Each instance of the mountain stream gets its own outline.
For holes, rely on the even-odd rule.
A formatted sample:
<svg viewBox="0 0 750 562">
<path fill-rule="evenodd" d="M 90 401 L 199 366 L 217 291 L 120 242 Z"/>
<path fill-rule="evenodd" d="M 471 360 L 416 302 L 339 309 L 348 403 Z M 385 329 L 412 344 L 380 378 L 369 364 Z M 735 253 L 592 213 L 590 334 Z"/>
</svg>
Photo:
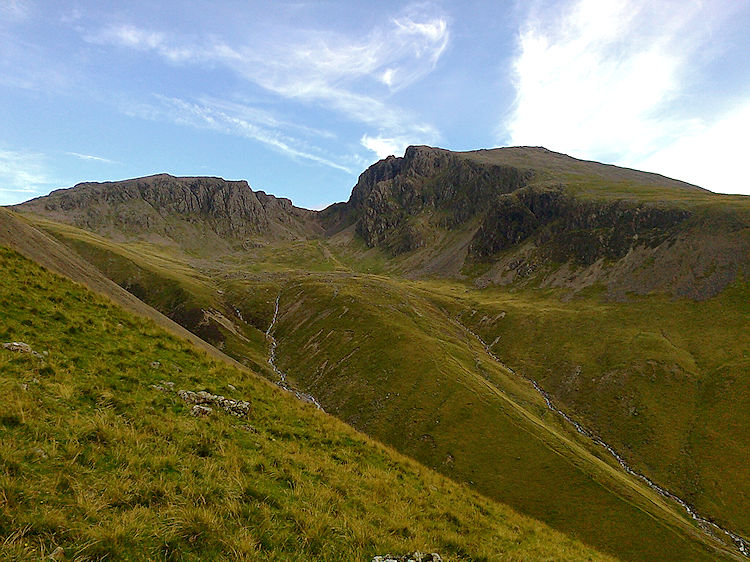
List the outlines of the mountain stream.
<svg viewBox="0 0 750 562">
<path fill-rule="evenodd" d="M 595 434 L 580 424 L 554 405 L 549 394 L 534 380 L 520 373 L 520 376 L 530 382 L 536 391 L 541 395 L 549 409 L 559 415 L 568 423 L 574 427 L 578 433 L 588 438 L 597 445 L 602 447 L 615 459 L 625 472 L 639 479 L 658 494 L 675 502 L 681 506 L 699 526 L 704 532 L 720 540 L 722 536 L 729 538 L 740 553 L 746 557 L 750 557 L 750 541 L 722 527 L 699 514 L 686 502 L 670 491 L 660 486 L 644 475 L 631 468 L 626 462 L 614 449 Z M 488 345 L 479 335 L 457 320 L 451 317 L 452 321 L 459 327 L 471 335 L 482 345 L 486 352 L 494 361 L 513 374 L 518 376 L 518 373 L 506 365 L 493 353 Z"/>
<path fill-rule="evenodd" d="M 314 405 L 323 412 L 323 409 L 319 402 L 311 395 L 303 392 L 295 388 L 287 382 L 287 377 L 286 373 L 279 369 L 276 363 L 276 354 L 277 342 L 272 333 L 277 321 L 279 310 L 279 305 L 281 293 L 280 292 L 275 301 L 275 309 L 272 321 L 265 333 L 266 337 L 270 343 L 270 349 L 268 363 L 272 368 L 275 373 L 280 379 L 274 383 L 284 390 L 293 394 L 301 401 L 310 403 Z"/>
</svg>

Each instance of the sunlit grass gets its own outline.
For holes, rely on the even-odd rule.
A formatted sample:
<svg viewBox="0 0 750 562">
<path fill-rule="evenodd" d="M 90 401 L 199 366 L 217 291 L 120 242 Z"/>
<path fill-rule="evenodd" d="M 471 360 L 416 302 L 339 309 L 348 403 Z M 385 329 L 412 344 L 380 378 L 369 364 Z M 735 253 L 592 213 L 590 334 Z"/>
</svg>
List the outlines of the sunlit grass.
<svg viewBox="0 0 750 562">
<path fill-rule="evenodd" d="M 172 559 L 367 560 L 376 553 L 436 550 L 449 559 L 590 559 L 602 557 L 562 535 L 447 480 L 373 442 L 338 421 L 292 399 L 252 375 L 215 362 L 146 321 L 129 315 L 79 286 L 43 270 L 11 251 L 0 251 L 0 302 L 3 312 L 0 339 L 26 341 L 39 353 L 48 352 L 42 359 L 0 349 L 0 390 L 3 396 L 0 449 L 0 558 L 21 560 L 43 557 L 62 545 L 68 559 Z M 251 400 L 252 414 L 243 420 L 219 412 L 207 419 L 193 418 L 176 394 L 151 388 L 162 380 L 172 380 L 178 388 L 201 389 Z"/>
</svg>

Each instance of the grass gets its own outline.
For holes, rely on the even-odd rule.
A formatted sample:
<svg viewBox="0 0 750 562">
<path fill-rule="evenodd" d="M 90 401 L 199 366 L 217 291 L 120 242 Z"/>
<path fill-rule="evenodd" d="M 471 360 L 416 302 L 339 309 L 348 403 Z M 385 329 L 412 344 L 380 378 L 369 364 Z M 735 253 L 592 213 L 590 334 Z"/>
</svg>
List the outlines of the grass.
<svg viewBox="0 0 750 562">
<path fill-rule="evenodd" d="M 604 556 L 544 526 L 432 472 L 361 435 L 340 422 L 292 399 L 253 375 L 216 362 L 146 321 L 132 316 L 80 286 L 36 266 L 15 252 L 0 248 L 0 302 L 3 312 L 0 340 L 23 340 L 45 355 L 41 358 L 0 349 L 0 386 L 4 399 L 0 453 L 0 558 L 14 560 L 41 558 L 60 545 L 74 559 L 173 559 L 364 560 L 385 551 L 436 550 L 450 560 L 496 560 L 600 559 Z M 150 387 L 164 380 L 173 381 L 177 388 L 201 389 L 250 400 L 253 409 L 247 420 L 219 413 L 205 419 L 188 416 L 188 408 L 175 394 Z"/>
<path fill-rule="evenodd" d="M 279 364 L 296 383 L 316 396 L 328 410 L 343 420 L 445 474 L 601 549 L 629 559 L 715 557 L 699 544 L 703 540 L 676 506 L 666 503 L 617 469 L 601 450 L 591 449 L 547 410 L 541 398 L 528 383 L 496 365 L 472 337 L 451 323 L 443 309 L 449 307 L 423 290 L 423 286 L 379 276 L 341 275 L 305 275 L 291 280 L 282 293 L 277 330 Z"/>
<path fill-rule="evenodd" d="M 447 290 L 445 283 L 423 283 L 423 287 L 430 295 L 443 294 L 445 303 L 488 342 L 496 342 L 492 349 L 510 366 L 536 380 L 553 395 L 558 403 L 613 445 L 633 464 L 721 523 L 747 536 L 750 532 L 750 521 L 746 508 L 750 492 L 750 475 L 744 445 L 750 426 L 746 412 L 750 402 L 746 376 L 750 369 L 750 285 L 740 280 L 717 297 L 700 302 L 657 295 L 634 298 L 625 303 L 607 302 L 595 293 L 562 303 L 558 291 L 502 290 L 467 291 L 461 284 Z"/>
<path fill-rule="evenodd" d="M 237 256 L 226 256 L 210 262 L 183 260 L 176 280 L 189 296 L 193 286 L 204 283 L 194 300 L 209 294 L 213 308 L 240 310 L 243 321 L 233 318 L 233 331 L 220 326 L 223 350 L 263 375 L 275 380 L 267 365 L 267 343 L 263 333 L 272 319 L 274 300 L 281 290 L 282 313 L 276 331 L 279 362 L 298 385 L 312 392 L 329 411 L 355 427 L 448 476 L 607 552 L 631 559 L 650 559 L 659 553 L 665 558 L 680 552 L 683 558 L 712 557 L 698 532 L 675 505 L 668 505 L 617 471 L 601 451 L 591 450 L 549 413 L 532 386 L 500 369 L 465 333 L 450 324 L 448 314 L 460 318 L 491 343 L 499 333 L 481 317 L 494 317 L 513 301 L 525 315 L 523 324 L 501 324 L 519 333 L 515 354 L 501 354 L 508 364 L 544 381 L 563 403 L 598 431 L 619 406 L 613 396 L 581 405 L 568 401 L 546 377 L 549 355 L 533 356 L 550 338 L 533 327 L 537 313 L 553 324 L 547 328 L 559 337 L 554 357 L 563 360 L 582 321 L 591 333 L 611 334 L 600 345 L 626 352 L 628 346 L 638 346 L 645 358 L 665 347 L 660 335 L 643 328 L 621 343 L 616 328 L 624 319 L 598 325 L 600 296 L 596 290 L 572 303 L 561 302 L 559 291 L 475 290 L 469 286 L 443 280 L 413 283 L 385 275 L 360 274 L 347 269 L 369 264 L 367 254 L 351 250 L 345 246 L 316 241 L 293 244 L 276 253 L 265 247 Z M 655 429 L 686 427 L 669 403 L 659 407 L 658 399 L 651 410 L 663 416 L 656 427 L 632 423 L 633 417 L 618 413 L 620 420 L 604 433 L 637 467 L 671 487 L 676 480 L 643 460 L 643 452 L 630 444 L 646 442 Z M 112 264 L 126 272 L 136 260 L 124 246 L 72 228 L 46 225 L 64 239 L 77 238 L 79 251 L 121 282 L 124 278 Z M 154 290 L 170 283 L 169 270 L 144 257 L 137 266 L 152 275 Z M 700 502 L 699 507 L 735 529 L 737 515 Z M 308 269 L 311 259 L 326 259 L 315 272 Z M 159 309 L 160 301 L 151 293 L 144 298 Z M 688 467 L 680 469 L 685 480 L 697 472 Z M 680 381 L 672 383 L 670 392 L 679 395 Z M 683 353 L 677 357 L 688 367 L 691 357 Z M 599 365 L 599 355 L 588 358 L 593 369 Z M 626 304 L 610 303 L 611 310 L 625 310 Z M 158 249 L 140 252 L 143 257 L 159 253 Z M 94 259 L 104 246 L 106 258 Z M 665 443 L 653 440 L 653 452 Z M 677 437 L 671 437 L 670 451 L 674 451 Z M 579 363 L 569 361 L 571 373 Z M 627 402 L 627 409 L 641 405 Z"/>
</svg>

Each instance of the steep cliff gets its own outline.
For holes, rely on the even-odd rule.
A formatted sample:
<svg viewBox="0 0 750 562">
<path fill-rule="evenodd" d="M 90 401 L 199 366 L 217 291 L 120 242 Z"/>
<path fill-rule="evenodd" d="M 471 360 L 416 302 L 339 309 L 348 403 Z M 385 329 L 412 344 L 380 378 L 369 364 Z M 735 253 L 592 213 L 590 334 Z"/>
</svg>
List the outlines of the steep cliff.
<svg viewBox="0 0 750 562">
<path fill-rule="evenodd" d="M 596 284 L 606 286 L 611 297 L 622 298 L 629 292 L 642 293 L 657 291 L 704 299 L 721 291 L 747 269 L 750 246 L 750 205 L 745 199 L 717 195 L 692 185 L 653 174 L 576 159 L 541 148 L 523 147 L 457 153 L 428 147 L 408 147 L 403 158 L 389 157 L 371 166 L 360 177 L 348 202 L 324 210 L 320 217 L 330 232 L 352 226 L 369 247 L 382 249 L 392 260 L 394 269 L 411 276 L 469 276 L 480 285 L 516 283 L 560 287 L 577 291 Z"/>
<path fill-rule="evenodd" d="M 194 250 L 207 245 L 211 247 L 228 243 L 233 244 L 259 239 L 268 240 L 293 239 L 319 234 L 314 212 L 294 207 L 290 200 L 252 191 L 246 181 L 228 181 L 220 178 L 204 177 L 174 177 L 164 173 L 137 179 L 102 183 L 81 183 L 72 188 L 57 190 L 48 195 L 16 206 L 17 210 L 43 215 L 52 219 L 116 238 L 131 236 L 153 239 L 158 237 L 185 245 Z"/>
</svg>

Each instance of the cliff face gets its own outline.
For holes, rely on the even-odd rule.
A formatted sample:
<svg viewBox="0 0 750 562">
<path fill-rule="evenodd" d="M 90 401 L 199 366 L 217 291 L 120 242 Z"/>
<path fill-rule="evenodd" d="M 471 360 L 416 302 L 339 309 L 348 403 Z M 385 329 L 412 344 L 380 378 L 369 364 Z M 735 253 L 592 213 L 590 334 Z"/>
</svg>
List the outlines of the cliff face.
<svg viewBox="0 0 750 562">
<path fill-rule="evenodd" d="M 388 268 L 410 277 L 443 276 L 470 278 L 478 284 L 513 284 L 570 288 L 574 292 L 593 285 L 605 285 L 612 296 L 655 291 L 702 298 L 714 295 L 750 269 L 750 204 L 744 199 L 717 195 L 688 184 L 644 172 L 579 160 L 540 148 L 522 147 L 461 153 L 414 145 L 401 158 L 391 156 L 372 165 L 360 175 L 348 201 L 317 212 L 294 207 L 291 201 L 251 190 L 247 182 L 161 175 L 110 183 L 85 183 L 18 205 L 17 210 L 34 213 L 117 239 L 139 238 L 178 246 L 203 255 L 273 242 L 335 236 L 360 237 L 369 248 L 381 250 L 390 259 Z"/>
<path fill-rule="evenodd" d="M 179 241 L 186 236 L 202 234 L 229 241 L 240 241 L 250 238 L 287 239 L 307 236 L 319 232 L 314 212 L 294 207 L 291 201 L 252 191 L 246 181 L 230 181 L 211 177 L 179 178 L 162 174 L 154 176 L 116 182 L 79 184 L 72 188 L 54 191 L 48 196 L 36 199 L 18 206 L 18 210 L 38 214 L 103 234 L 116 233 L 137 236 L 160 236 Z"/>
<path fill-rule="evenodd" d="M 338 204 L 320 214 L 330 232 L 351 225 L 369 247 L 379 248 L 396 259 L 407 275 L 471 276 L 479 285 L 512 283 L 562 287 L 577 291 L 596 284 L 605 285 L 612 297 L 621 298 L 628 292 L 664 291 L 700 299 L 715 295 L 748 269 L 750 245 L 750 209 L 746 206 L 733 210 L 722 197 L 694 186 L 652 174 L 575 159 L 539 148 L 529 147 L 460 153 L 426 147 L 409 147 L 403 158 L 387 157 L 361 174 L 347 204 Z"/>
<path fill-rule="evenodd" d="M 512 192 L 526 184 L 532 173 L 512 167 L 496 165 L 488 167 L 462 158 L 448 151 L 426 147 L 409 147 L 403 158 L 390 157 L 372 166 L 361 175 L 353 190 L 348 204 L 354 217 L 358 220 L 356 230 L 369 246 L 382 246 L 396 254 L 416 249 L 425 245 L 429 237 L 429 228 L 453 229 L 460 226 L 478 213 L 488 199 L 496 194 Z M 427 225 L 419 224 L 412 219 L 426 213 L 431 215 Z"/>
<path fill-rule="evenodd" d="M 536 244 L 547 247 L 547 255 L 556 262 L 571 261 L 579 265 L 591 265 L 600 259 L 613 260 L 621 259 L 636 246 L 656 247 L 678 231 L 681 223 L 690 217 L 689 211 L 676 208 L 668 208 L 625 201 L 599 202 L 581 200 L 568 195 L 563 189 L 551 190 L 538 190 L 526 188 L 507 195 L 497 197 L 484 214 L 479 228 L 473 238 L 469 250 L 470 255 L 479 260 L 484 260 L 536 236 Z"/>
</svg>

